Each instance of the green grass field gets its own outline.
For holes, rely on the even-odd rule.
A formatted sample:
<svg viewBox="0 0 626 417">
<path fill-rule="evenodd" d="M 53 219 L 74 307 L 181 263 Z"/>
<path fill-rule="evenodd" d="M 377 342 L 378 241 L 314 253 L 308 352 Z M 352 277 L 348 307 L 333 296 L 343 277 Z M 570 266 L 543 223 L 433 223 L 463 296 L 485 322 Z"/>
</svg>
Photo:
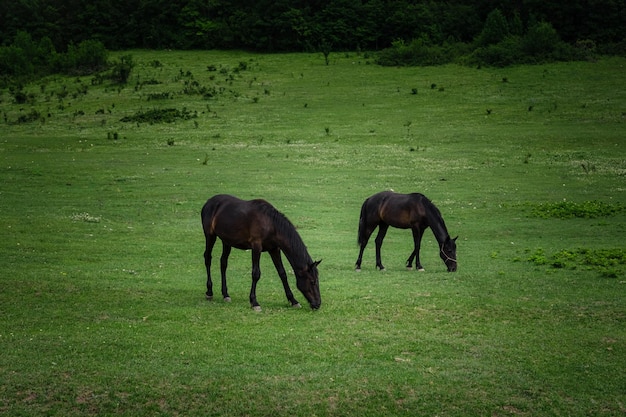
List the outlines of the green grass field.
<svg viewBox="0 0 626 417">
<path fill-rule="evenodd" d="M 328 67 L 320 54 L 261 55 L 232 52 L 131 51 L 136 65 L 128 85 L 121 87 L 89 77 L 52 77 L 26 86 L 27 103 L 16 104 L 7 90 L 0 97 L 0 230 L 0 415 L 237 416 L 616 416 L 626 414 L 626 255 L 623 240 L 626 224 L 626 84 L 625 59 L 493 69 L 452 66 L 425 68 L 381 68 L 361 54 L 332 54 Z M 258 314 L 249 308 L 250 253 L 233 250 L 229 267 L 230 303 L 205 300 L 204 242 L 199 212 L 207 198 L 219 192 L 269 200 L 296 225 L 314 259 L 323 259 L 320 268 L 321 310 L 290 308 L 268 255 L 263 256 L 257 296 L 264 310 Z M 383 246 L 384 272 L 375 270 L 373 238 L 365 253 L 362 273 L 354 272 L 359 208 L 365 197 L 385 189 L 426 194 L 440 209 L 452 236 L 458 235 L 459 271 L 447 274 L 431 232 L 426 233 L 421 251 L 426 272 L 406 271 L 403 265 L 411 250 L 410 231 L 391 229 Z M 304 302 L 290 274 L 296 298 Z"/>
</svg>

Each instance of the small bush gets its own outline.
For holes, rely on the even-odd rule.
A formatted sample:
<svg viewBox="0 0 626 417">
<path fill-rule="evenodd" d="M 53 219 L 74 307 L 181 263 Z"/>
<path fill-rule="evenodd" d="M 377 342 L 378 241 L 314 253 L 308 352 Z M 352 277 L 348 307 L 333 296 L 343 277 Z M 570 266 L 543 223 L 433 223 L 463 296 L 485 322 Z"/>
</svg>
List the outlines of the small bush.
<svg viewBox="0 0 626 417">
<path fill-rule="evenodd" d="M 471 54 L 469 59 L 472 64 L 499 67 L 505 67 L 525 60 L 521 46 L 521 41 L 520 37 L 510 36 L 498 43 L 484 46 L 478 48 Z"/>
<path fill-rule="evenodd" d="M 13 96 L 13 100 L 15 104 L 24 104 L 28 102 L 30 97 L 29 96 L 26 92 L 24 92 L 22 84 L 17 86 L 11 86 L 9 89 L 10 94 Z"/>
<path fill-rule="evenodd" d="M 119 60 L 113 62 L 111 67 L 110 78 L 113 82 L 120 84 L 126 84 L 130 77 L 131 72 L 135 65 L 132 55 L 125 55 L 121 56 Z"/>
<path fill-rule="evenodd" d="M 139 111 L 134 115 L 125 117 L 120 120 L 123 122 L 152 123 L 172 123 L 179 119 L 184 120 L 189 120 L 197 117 L 197 113 L 188 111 L 185 107 L 182 111 L 172 108 L 167 108 L 165 109 L 154 109 L 146 111 Z"/>
<path fill-rule="evenodd" d="M 51 72 L 75 75 L 81 75 L 94 74 L 102 71 L 108 67 L 108 52 L 100 41 L 90 40 L 86 40 L 77 45 L 70 44 L 66 53 L 62 54 L 55 54 L 51 59 Z"/>
<path fill-rule="evenodd" d="M 147 95 L 147 101 L 156 100 L 162 100 L 171 99 L 172 97 L 171 93 L 165 92 L 161 92 L 163 93 L 151 93 Z"/>
<path fill-rule="evenodd" d="M 453 45 L 448 44 L 440 45 L 433 45 L 426 37 L 413 40 L 408 44 L 401 40 L 396 41 L 392 43 L 392 47 L 385 49 L 378 54 L 377 63 L 383 66 L 430 66 L 439 65 L 452 62 L 456 54 Z"/>
<path fill-rule="evenodd" d="M 31 111 L 25 114 L 20 115 L 17 119 L 16 123 L 19 124 L 32 122 L 40 120 L 42 118 L 40 112 L 34 109 L 31 110 Z"/>
<path fill-rule="evenodd" d="M 624 211 L 625 207 L 619 204 L 609 204 L 594 200 L 592 201 L 586 201 L 579 203 L 569 201 L 565 201 L 554 203 L 547 203 L 539 204 L 532 208 L 531 215 L 535 217 L 546 218 L 557 218 L 561 219 L 578 218 L 594 218 L 612 216 Z"/>
<path fill-rule="evenodd" d="M 536 250 L 528 256 L 527 260 L 535 265 L 542 266 L 546 265 L 555 269 L 568 269 L 573 270 L 578 269 L 598 271 L 602 277 L 613 278 L 623 275 L 626 264 L 626 251 L 620 248 L 608 249 L 594 249 L 582 248 L 571 250 L 560 250 L 549 256 L 545 254 L 544 250 L 540 248 Z"/>
<path fill-rule="evenodd" d="M 80 43 L 77 47 L 72 44 L 68 47 L 68 50 L 65 56 L 66 71 L 71 73 L 86 74 L 91 74 L 99 72 L 107 68 L 108 62 L 108 53 L 102 42 L 94 40 L 87 40 Z"/>
</svg>

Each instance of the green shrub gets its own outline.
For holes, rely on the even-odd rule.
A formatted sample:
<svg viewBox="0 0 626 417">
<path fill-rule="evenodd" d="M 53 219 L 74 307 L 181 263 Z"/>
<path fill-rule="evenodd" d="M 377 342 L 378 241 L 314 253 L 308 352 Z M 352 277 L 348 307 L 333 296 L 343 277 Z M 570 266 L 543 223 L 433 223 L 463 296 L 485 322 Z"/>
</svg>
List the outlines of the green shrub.
<svg viewBox="0 0 626 417">
<path fill-rule="evenodd" d="M 70 44 L 66 53 L 57 53 L 50 39 L 45 37 L 36 42 L 28 32 L 19 31 L 12 44 L 0 47 L 0 88 L 16 82 L 26 82 L 38 77 L 56 73 L 75 75 L 93 74 L 105 70 L 108 66 L 108 53 L 101 41 L 91 40 L 86 40 L 77 45 Z"/>
<path fill-rule="evenodd" d="M 554 58 L 555 54 L 561 46 L 561 41 L 556 31 L 550 23 L 541 21 L 530 26 L 526 34 L 522 39 L 522 50 L 526 55 L 542 60 L 547 60 Z"/>
<path fill-rule="evenodd" d="M 16 85 L 13 85 L 9 87 L 9 91 L 12 96 L 13 96 L 13 100 L 15 104 L 25 104 L 28 100 L 29 99 L 28 95 L 24 92 L 23 88 L 24 87 L 20 84 Z"/>
<path fill-rule="evenodd" d="M 188 111 L 185 107 L 182 111 L 172 108 L 167 108 L 163 109 L 155 109 L 144 111 L 139 111 L 132 116 L 127 116 L 121 119 L 122 122 L 152 123 L 171 123 L 179 119 L 188 120 L 197 117 L 197 113 Z"/>
<path fill-rule="evenodd" d="M 108 53 L 104 46 L 100 41 L 92 40 L 87 40 L 80 43 L 77 48 L 68 49 L 68 54 L 74 61 L 74 68 L 81 73 L 93 73 L 101 71 L 107 67 L 108 61 Z"/>
<path fill-rule="evenodd" d="M 22 114 L 17 118 L 16 123 L 19 124 L 28 123 L 36 121 L 41 120 L 41 113 L 35 109 L 31 109 L 28 113 Z"/>
<path fill-rule="evenodd" d="M 411 41 L 408 45 L 402 40 L 394 41 L 391 47 L 380 52 L 377 57 L 377 64 L 384 66 L 430 66 L 439 65 L 451 62 L 456 55 L 454 52 L 454 46 L 450 44 L 438 45 L 433 45 L 425 36 Z"/>
<path fill-rule="evenodd" d="M 34 67 L 32 63 L 20 48 L 12 45 L 10 46 L 0 48 L 0 74 L 5 75 L 9 77 L 23 75 L 29 75 L 34 73 Z"/>
<path fill-rule="evenodd" d="M 469 59 L 470 63 L 477 65 L 482 65 L 498 67 L 503 67 L 519 63 L 525 60 L 521 47 L 521 41 L 519 37 L 515 36 L 509 36 L 499 43 L 483 46 L 476 49 L 471 55 Z"/>
<path fill-rule="evenodd" d="M 595 200 L 578 203 L 571 201 L 565 201 L 554 203 L 544 203 L 534 206 L 531 211 L 532 216 L 543 218 L 557 218 L 561 219 L 578 218 L 592 218 L 612 216 L 624 211 L 625 207 L 619 204 L 609 204 Z"/>
<path fill-rule="evenodd" d="M 130 76 L 131 72 L 135 65 L 132 55 L 124 55 L 117 61 L 113 62 L 110 75 L 110 79 L 115 82 L 119 84 L 126 84 Z"/>
<path fill-rule="evenodd" d="M 532 263 L 539 266 L 547 265 L 551 268 L 576 270 L 574 269 L 595 270 L 601 273 L 600 275 L 607 278 L 616 278 L 623 275 L 626 263 L 626 250 L 619 248 L 600 249 L 594 250 L 586 248 L 582 248 L 571 250 L 564 249 L 556 252 L 550 256 L 546 255 L 543 249 L 539 248 L 529 255 L 527 260 Z"/>
<path fill-rule="evenodd" d="M 57 72 L 69 74 L 77 74 L 81 75 L 92 74 L 102 71 L 108 67 L 108 53 L 105 47 L 100 41 L 92 40 L 86 40 L 77 45 L 70 44 L 66 53 L 55 55 L 53 69 Z"/>
</svg>

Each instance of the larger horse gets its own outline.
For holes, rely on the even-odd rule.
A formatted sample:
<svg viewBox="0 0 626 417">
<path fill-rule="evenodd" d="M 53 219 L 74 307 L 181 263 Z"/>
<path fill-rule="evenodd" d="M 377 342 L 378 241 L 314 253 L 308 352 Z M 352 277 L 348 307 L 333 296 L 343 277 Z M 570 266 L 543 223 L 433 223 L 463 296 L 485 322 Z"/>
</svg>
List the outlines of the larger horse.
<svg viewBox="0 0 626 417">
<path fill-rule="evenodd" d="M 375 239 L 376 247 L 376 265 L 378 269 L 385 270 L 381 260 L 381 248 L 383 240 L 390 226 L 403 229 L 411 229 L 413 235 L 414 249 L 406 263 L 407 269 L 412 269 L 413 258 L 417 269 L 423 271 L 419 256 L 421 241 L 425 230 L 430 227 L 439 244 L 440 256 L 450 273 L 457 270 L 456 247 L 456 237 L 451 239 L 439 210 L 429 199 L 420 193 L 401 194 L 390 191 L 383 191 L 371 196 L 364 201 L 360 214 L 358 233 L 359 254 L 356 264 L 356 270 L 360 272 L 363 253 L 370 237 L 377 226 L 379 230 Z"/>
<path fill-rule="evenodd" d="M 252 253 L 252 284 L 250 294 L 250 303 L 253 309 L 260 311 L 261 309 L 256 297 L 256 287 L 261 275 L 259 264 L 261 253 L 268 252 L 275 266 L 284 288 L 287 299 L 295 307 L 300 307 L 289 286 L 285 269 L 282 262 L 281 251 L 283 252 L 291 265 L 296 276 L 297 286 L 314 310 L 320 308 L 321 302 L 317 265 L 322 261 L 313 262 L 300 236 L 291 222 L 268 202 L 260 199 L 245 201 L 230 195 L 217 195 L 207 200 L 201 211 L 202 225 L 206 240 L 204 256 L 207 275 L 207 286 L 206 297 L 210 300 L 213 296 L 211 273 L 212 250 L 217 238 L 221 239 L 223 248 L 220 260 L 222 295 L 226 301 L 230 301 L 226 281 L 226 271 L 230 252 L 233 247 L 244 250 L 250 249 Z"/>
</svg>

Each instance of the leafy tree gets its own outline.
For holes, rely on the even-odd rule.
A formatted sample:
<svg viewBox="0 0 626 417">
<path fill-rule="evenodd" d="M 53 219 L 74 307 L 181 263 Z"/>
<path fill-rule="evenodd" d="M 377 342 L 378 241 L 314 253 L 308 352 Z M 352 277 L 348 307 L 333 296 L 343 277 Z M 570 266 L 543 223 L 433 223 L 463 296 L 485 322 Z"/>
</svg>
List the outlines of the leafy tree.
<svg viewBox="0 0 626 417">
<path fill-rule="evenodd" d="M 483 28 L 477 39 L 478 46 L 486 46 L 496 44 L 504 40 L 510 34 L 507 20 L 499 9 L 494 9 L 487 17 Z"/>
<path fill-rule="evenodd" d="M 533 57 L 542 58 L 550 57 L 557 49 L 561 45 L 561 41 L 556 31 L 550 23 L 542 21 L 532 25 L 528 30 L 522 41 L 522 49 L 525 54 Z"/>
<path fill-rule="evenodd" d="M 67 72 L 82 74 L 88 74 L 98 72 L 104 70 L 108 64 L 108 53 L 101 41 L 93 40 L 84 40 L 77 46 L 70 44 L 66 53 L 62 61 L 62 68 Z"/>
<path fill-rule="evenodd" d="M 0 76 L 3 76 L 4 78 L 18 76 L 31 75 L 35 69 L 21 49 L 13 45 L 4 47 L 0 47 Z"/>
<path fill-rule="evenodd" d="M 34 41 L 32 37 L 29 33 L 20 30 L 16 35 L 12 44 L 4 47 L 0 47 L 0 75 L 15 77 L 22 79 L 28 78 L 38 73 L 43 74 L 48 72 L 57 55 L 54 47 L 49 38 L 45 37 L 38 42 Z"/>
</svg>

